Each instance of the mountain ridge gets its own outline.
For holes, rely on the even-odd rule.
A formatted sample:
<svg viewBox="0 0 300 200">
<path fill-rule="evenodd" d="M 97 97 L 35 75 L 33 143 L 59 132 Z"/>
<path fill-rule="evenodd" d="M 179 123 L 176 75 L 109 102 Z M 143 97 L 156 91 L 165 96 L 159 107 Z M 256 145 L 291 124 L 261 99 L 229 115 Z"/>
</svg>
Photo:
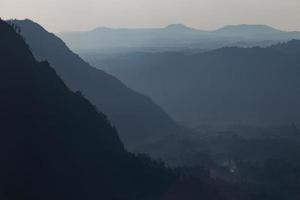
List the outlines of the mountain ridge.
<svg viewBox="0 0 300 200">
<path fill-rule="evenodd" d="M 139 156 L 129 153 L 125 150 L 116 130 L 110 124 L 105 115 L 100 112 L 87 100 L 79 93 L 70 91 L 47 61 L 37 62 L 21 35 L 19 35 L 13 30 L 15 24 L 10 25 L 0 20 L 0 89 L 1 93 L 0 104 L 1 133 L 0 138 L 0 155 L 2 162 L 0 169 L 0 196 L 10 200 L 69 199 L 90 199 L 101 198 L 115 200 L 156 198 L 161 195 L 167 190 L 168 186 L 175 177 L 172 172 L 161 165 L 144 156 Z"/>
<path fill-rule="evenodd" d="M 242 30 L 261 31 L 274 31 L 279 32 L 277 31 L 283 32 L 287 32 L 289 31 L 284 31 L 280 30 L 268 25 L 256 24 L 240 24 L 236 25 L 227 25 L 222 27 L 215 30 L 214 31 L 232 30 Z"/>
<path fill-rule="evenodd" d="M 130 89 L 116 78 L 101 70 L 95 68 L 91 66 L 77 55 L 72 52 L 63 42 L 53 34 L 48 32 L 38 24 L 28 20 L 24 21 L 12 21 L 16 24 L 21 27 L 22 31 L 21 33 L 24 37 L 38 60 L 48 60 L 67 85 L 74 91 L 80 91 L 99 109 L 104 112 L 118 129 L 121 137 L 127 148 L 134 149 L 134 146 L 141 145 L 145 142 L 169 135 L 175 134 L 178 132 L 182 132 L 183 128 L 177 124 L 166 114 L 162 108 L 158 106 L 149 98 Z"/>
<path fill-rule="evenodd" d="M 204 30 L 188 27 L 183 24 L 171 24 L 167 26 L 159 28 L 133 28 L 111 29 L 107 28 L 96 31 L 74 32 L 61 33 L 57 35 L 62 38 L 70 48 L 80 53 L 91 50 L 100 52 L 110 50 L 114 52 L 118 52 L 123 49 L 125 52 L 148 51 L 160 52 L 163 51 L 178 51 L 186 49 L 203 49 L 210 50 L 228 46 L 235 46 L 246 47 L 259 45 L 263 47 L 267 45 L 272 45 L 281 42 L 293 39 L 300 39 L 300 32 L 295 31 L 293 32 L 279 30 L 270 26 L 264 25 L 250 25 L 246 24 L 225 26 L 214 30 Z"/>
<path fill-rule="evenodd" d="M 300 123 L 300 119 L 297 113 L 299 94 L 298 82 L 299 69 L 296 65 L 299 61 L 298 56 L 300 52 L 300 43 L 298 39 L 264 48 L 260 47 L 243 48 L 237 47 L 226 47 L 201 53 L 190 54 L 180 53 L 160 53 L 126 54 L 121 58 L 113 57 L 96 61 L 105 67 L 105 70 L 119 78 L 138 91 L 146 93 L 162 106 L 179 122 L 192 125 L 222 123 L 247 123 L 256 125 Z"/>
</svg>

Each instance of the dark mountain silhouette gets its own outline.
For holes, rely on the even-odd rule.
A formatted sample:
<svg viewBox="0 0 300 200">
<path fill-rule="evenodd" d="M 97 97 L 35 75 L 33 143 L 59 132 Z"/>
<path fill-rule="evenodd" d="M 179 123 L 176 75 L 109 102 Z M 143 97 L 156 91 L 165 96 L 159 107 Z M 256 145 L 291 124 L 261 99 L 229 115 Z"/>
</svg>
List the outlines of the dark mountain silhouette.
<svg viewBox="0 0 300 200">
<path fill-rule="evenodd" d="M 298 166 L 288 162 L 290 158 L 298 163 L 299 147 L 294 146 L 299 138 L 299 131 L 294 125 L 261 131 L 267 131 L 265 139 L 270 138 L 274 143 L 262 141 L 257 130 L 252 130 L 256 135 L 241 132 L 240 136 L 253 138 L 244 140 L 238 136 L 234 136 L 228 141 L 229 137 L 216 136 L 214 144 L 221 143 L 225 145 L 230 144 L 225 156 L 232 154 L 238 158 L 238 162 L 234 160 L 225 163 L 224 167 L 212 168 L 208 171 L 201 167 L 183 167 L 170 171 L 162 165 L 152 161 L 146 155 L 136 155 L 126 152 L 115 130 L 110 124 L 105 115 L 101 113 L 78 92 L 70 91 L 46 61 L 40 62 L 36 61 L 23 39 L 15 25 L 9 25 L 4 22 L 0 21 L 0 90 L 1 94 L 0 103 L 0 156 L 1 160 L 0 173 L 0 199 L 17 200 L 28 200 L 53 199 L 62 200 L 69 199 L 148 200 L 183 200 L 188 199 L 233 200 L 299 199 L 299 183 L 300 171 Z M 272 47 L 287 52 L 292 55 L 296 52 L 296 48 L 288 48 L 285 43 Z M 257 157 L 267 157 L 271 155 L 277 158 L 258 162 Z M 256 155 L 253 162 L 249 162 L 249 155 Z M 228 167 L 237 171 L 227 171 Z M 276 153 L 271 151 L 278 147 Z M 235 141 L 233 146 L 229 141 Z M 287 140 L 283 144 L 280 140 Z M 281 134 L 282 131 L 289 134 Z M 227 141 L 221 140 L 227 137 Z M 235 130 L 241 129 L 237 126 Z"/>
<path fill-rule="evenodd" d="M 272 49 L 277 50 L 283 53 L 291 56 L 295 56 L 295 58 L 297 58 L 296 56 L 300 54 L 300 40 L 291 40 L 290 42 L 284 43 L 280 43 L 276 45 L 274 45 L 270 48 L 274 48 Z"/>
<path fill-rule="evenodd" d="M 48 60 L 67 85 L 74 91 L 80 91 L 99 109 L 105 113 L 120 132 L 120 136 L 126 147 L 131 150 L 138 145 L 155 140 L 166 135 L 175 134 L 184 130 L 174 122 L 160 107 L 155 104 L 148 98 L 128 88 L 119 80 L 108 74 L 91 66 L 71 51 L 68 48 L 62 41 L 53 34 L 49 33 L 39 25 L 29 20 L 17 21 L 12 21 L 23 29 L 21 33 L 23 35 L 38 60 Z"/>
<path fill-rule="evenodd" d="M 119 29 L 107 28 L 99 28 L 89 31 L 61 33 L 59 35 L 67 44 L 71 49 L 81 54 L 88 53 L 109 54 L 143 51 L 151 52 L 172 51 L 187 51 L 191 49 L 210 50 L 230 46 L 248 47 L 259 46 L 263 47 L 277 43 L 280 41 L 287 41 L 293 39 L 300 39 L 300 32 L 291 32 L 278 30 L 272 27 L 264 25 L 236 25 L 226 26 L 217 30 L 209 31 L 200 30 L 188 27 L 182 24 L 172 24 L 162 28 L 152 28 L 130 29 L 123 28 Z"/>
<path fill-rule="evenodd" d="M 172 173 L 159 164 L 142 155 L 136 156 L 125 151 L 116 131 L 110 124 L 105 115 L 97 111 L 94 106 L 79 93 L 75 93 L 68 89 L 47 62 L 37 62 L 21 36 L 16 33 L 11 26 L 0 20 L 0 90 L 1 94 L 0 103 L 0 156 L 1 160 L 0 173 L 0 196 L 7 200 L 76 199 L 109 199 L 113 200 L 124 199 L 148 199 L 163 195 L 175 177 Z"/>
<path fill-rule="evenodd" d="M 299 79 L 300 71 L 299 65 L 300 41 L 295 40 L 266 48 L 224 48 L 199 54 L 187 55 L 180 53 L 139 53 L 126 55 L 100 61 L 101 65 L 105 66 L 105 70 L 119 78 L 131 87 L 150 96 L 177 120 L 195 126 L 202 124 L 237 124 L 274 125 L 300 123 L 300 83 Z"/>
</svg>

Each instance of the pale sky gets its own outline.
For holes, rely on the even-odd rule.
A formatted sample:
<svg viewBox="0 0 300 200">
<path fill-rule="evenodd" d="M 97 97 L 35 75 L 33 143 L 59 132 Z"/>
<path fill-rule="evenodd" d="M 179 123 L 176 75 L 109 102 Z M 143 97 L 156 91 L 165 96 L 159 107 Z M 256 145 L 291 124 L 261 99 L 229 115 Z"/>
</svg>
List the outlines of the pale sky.
<svg viewBox="0 0 300 200">
<path fill-rule="evenodd" d="M 114 28 L 125 27 L 134 28 L 141 27 L 162 27 L 174 23 L 182 23 L 195 28 L 210 30 L 231 24 L 266 24 L 284 30 L 296 30 L 300 31 L 300 0 L 0 0 L 0 17 L 5 19 L 14 18 L 20 19 L 29 18 L 39 23 L 52 32 L 56 32 L 80 30 L 89 30 L 99 26 L 116 27 Z"/>
</svg>

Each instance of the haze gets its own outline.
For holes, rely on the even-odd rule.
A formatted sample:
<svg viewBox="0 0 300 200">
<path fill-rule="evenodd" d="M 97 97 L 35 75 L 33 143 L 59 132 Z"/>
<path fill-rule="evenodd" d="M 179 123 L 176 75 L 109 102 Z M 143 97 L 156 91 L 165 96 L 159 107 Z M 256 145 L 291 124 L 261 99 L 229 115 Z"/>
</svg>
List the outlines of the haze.
<svg viewBox="0 0 300 200">
<path fill-rule="evenodd" d="M 57 32 L 92 29 L 98 26 L 119 27 L 161 27 L 173 23 L 182 23 L 195 28 L 211 30 L 229 24 L 267 24 L 285 30 L 300 30 L 300 11 L 300 0 L 201 0 L 63 0 L 0 0 L 0 9 L 1 17 L 6 19 L 11 18 L 29 18 L 41 24 L 50 31 Z"/>
</svg>

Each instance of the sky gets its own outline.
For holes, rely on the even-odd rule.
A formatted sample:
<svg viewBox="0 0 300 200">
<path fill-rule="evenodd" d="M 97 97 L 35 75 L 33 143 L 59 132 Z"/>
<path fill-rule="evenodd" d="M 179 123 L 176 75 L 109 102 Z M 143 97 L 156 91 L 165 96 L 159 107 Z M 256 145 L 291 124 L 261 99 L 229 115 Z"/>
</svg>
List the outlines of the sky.
<svg viewBox="0 0 300 200">
<path fill-rule="evenodd" d="M 248 24 L 266 24 L 283 30 L 294 31 L 300 31 L 300 0 L 0 0 L 0 17 L 6 19 L 14 18 L 19 19 L 29 18 L 39 23 L 52 32 L 60 32 L 82 30 L 90 30 L 96 27 L 103 26 L 116 28 L 125 27 L 131 28 L 158 27 L 163 27 L 169 24 L 177 23 L 181 23 L 191 27 L 206 30 L 211 30 L 219 28 L 225 25 Z"/>
</svg>

